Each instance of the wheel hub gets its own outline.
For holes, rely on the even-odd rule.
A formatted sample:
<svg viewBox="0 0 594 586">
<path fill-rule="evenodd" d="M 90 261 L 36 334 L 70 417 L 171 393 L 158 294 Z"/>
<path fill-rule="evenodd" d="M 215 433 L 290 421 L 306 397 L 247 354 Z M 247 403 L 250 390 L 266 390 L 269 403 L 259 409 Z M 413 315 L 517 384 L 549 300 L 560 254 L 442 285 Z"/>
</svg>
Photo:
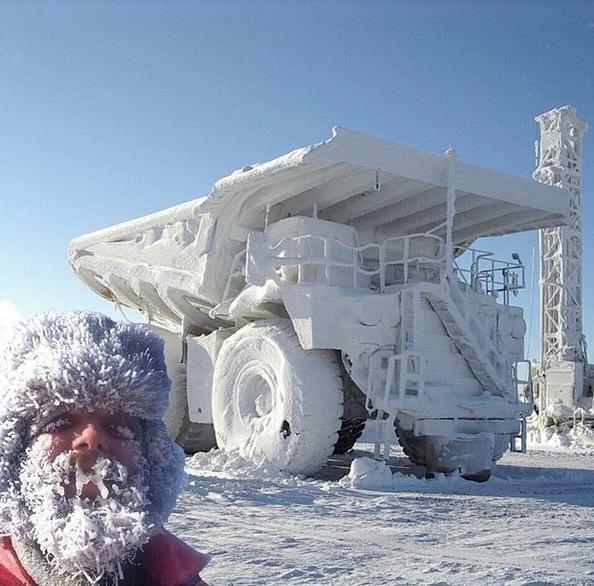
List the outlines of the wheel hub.
<svg viewBox="0 0 594 586">
<path fill-rule="evenodd" d="M 261 364 L 252 364 L 245 368 L 236 381 L 237 412 L 242 422 L 247 425 L 250 421 L 268 416 L 274 409 L 275 405 L 271 375 L 273 373 L 264 372 Z"/>
</svg>

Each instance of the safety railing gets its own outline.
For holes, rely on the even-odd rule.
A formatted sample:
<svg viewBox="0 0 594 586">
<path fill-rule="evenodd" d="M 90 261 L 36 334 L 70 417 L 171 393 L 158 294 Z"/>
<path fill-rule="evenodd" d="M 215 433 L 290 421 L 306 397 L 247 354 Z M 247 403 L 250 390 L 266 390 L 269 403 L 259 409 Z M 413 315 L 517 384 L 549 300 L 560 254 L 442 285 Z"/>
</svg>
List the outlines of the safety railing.
<svg viewBox="0 0 594 586">
<path fill-rule="evenodd" d="M 269 260 L 277 272 L 285 271 L 285 276 L 291 267 L 295 269 L 292 275 L 296 283 L 320 282 L 330 286 L 334 285 L 378 289 L 382 292 L 391 286 L 400 285 L 422 280 L 440 282 L 445 268 L 444 240 L 436 235 L 421 233 L 386 239 L 381 244 L 373 243 L 361 246 L 350 246 L 335 238 L 315 235 L 285 236 L 272 246 L 268 247 Z"/>
<path fill-rule="evenodd" d="M 525 288 L 525 267 L 516 253 L 512 254 L 513 262 L 493 258 L 495 253 L 467 247 L 455 246 L 454 250 L 458 258 L 464 253 L 470 253 L 470 267 L 462 267 L 458 261 L 454 260 L 455 271 L 459 279 L 471 288 L 474 292 L 493 296 L 497 298 L 502 295 L 504 305 L 509 305 L 510 295 L 517 296 L 519 290 Z"/>
<path fill-rule="evenodd" d="M 379 246 L 380 264 L 380 287 L 382 291 L 391 285 L 404 284 L 421 280 L 425 281 L 440 282 L 445 272 L 445 265 L 446 257 L 444 239 L 436 235 L 427 233 L 414 234 L 386 239 Z"/>
</svg>

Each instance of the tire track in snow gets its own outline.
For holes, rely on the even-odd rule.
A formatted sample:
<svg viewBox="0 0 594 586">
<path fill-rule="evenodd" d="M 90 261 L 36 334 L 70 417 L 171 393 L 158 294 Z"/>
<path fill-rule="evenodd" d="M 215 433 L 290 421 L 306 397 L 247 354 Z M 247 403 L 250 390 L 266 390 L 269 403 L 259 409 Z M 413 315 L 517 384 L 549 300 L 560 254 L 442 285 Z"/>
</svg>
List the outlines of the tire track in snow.
<svg viewBox="0 0 594 586">
<path fill-rule="evenodd" d="M 551 559 L 530 559 L 528 555 L 500 549 L 487 553 L 482 553 L 489 544 L 461 543 L 453 546 L 417 542 L 424 530 L 432 531 L 432 522 L 418 523 L 419 531 L 412 535 L 407 534 L 405 539 L 416 538 L 416 542 L 408 542 L 403 539 L 402 526 L 390 530 L 388 535 L 384 527 L 368 528 L 370 518 L 363 509 L 351 507 L 349 501 L 337 497 L 339 502 L 328 503 L 334 512 L 331 530 L 324 529 L 317 507 L 287 502 L 287 511 L 279 511 L 276 505 L 273 512 L 282 516 L 282 531 L 270 523 L 270 516 L 265 512 L 247 517 L 241 512 L 245 505 L 234 505 L 228 502 L 223 506 L 219 505 L 205 518 L 205 505 L 196 508 L 196 517 L 202 520 L 226 518 L 226 533 L 239 536 L 246 532 L 261 539 L 266 543 L 278 543 L 279 537 L 291 540 L 300 546 L 302 554 L 312 551 L 328 549 L 329 545 L 345 555 L 345 561 L 355 562 L 347 551 L 366 551 L 369 557 L 405 558 L 409 567 L 412 562 L 420 566 L 426 565 L 426 560 L 446 571 L 448 567 L 453 568 L 457 574 L 464 569 L 461 565 L 471 566 L 477 564 L 494 575 L 503 570 L 533 576 L 546 574 L 549 580 L 552 574 L 564 581 L 584 579 L 588 574 L 576 567 L 576 560 L 562 562 Z M 503 520 L 498 517 L 482 519 L 484 524 L 498 524 Z M 187 514 L 194 516 L 190 502 L 186 502 Z M 294 561 L 288 560 L 287 571 L 294 569 Z M 477 521 L 484 509 L 477 507 L 476 512 Z M 343 569 L 346 574 L 352 570 L 353 563 Z M 524 518 L 520 515 L 512 518 L 517 522 Z M 455 510 L 461 507 L 453 507 L 452 513 L 455 517 Z M 255 559 L 251 563 L 258 563 L 263 560 Z M 542 520 L 545 524 L 547 520 L 543 514 Z M 403 495 L 393 494 L 395 499 Z M 481 536 L 469 536 L 471 540 Z M 429 508 L 436 503 L 428 502 Z M 430 501 L 432 495 L 426 495 Z M 482 547 L 483 551 L 474 548 Z"/>
</svg>

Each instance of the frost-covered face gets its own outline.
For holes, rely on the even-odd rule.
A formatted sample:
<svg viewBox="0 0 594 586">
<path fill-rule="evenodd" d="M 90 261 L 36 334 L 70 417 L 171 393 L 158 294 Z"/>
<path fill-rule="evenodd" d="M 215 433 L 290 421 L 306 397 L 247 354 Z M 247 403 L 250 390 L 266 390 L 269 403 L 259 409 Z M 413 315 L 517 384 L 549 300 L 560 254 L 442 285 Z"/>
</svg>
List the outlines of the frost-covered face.
<svg viewBox="0 0 594 586">
<path fill-rule="evenodd" d="M 92 583 L 104 576 L 113 576 L 115 583 L 122 567 L 150 537 L 153 528 L 148 516 L 148 465 L 137 440 L 138 424 L 124 416 L 98 412 L 78 412 L 60 415 L 45 424 L 29 445 L 19 473 L 20 499 L 30 515 L 25 537 L 37 543 L 51 565 L 59 572 L 71 575 L 83 574 Z"/>
<path fill-rule="evenodd" d="M 100 457 L 105 456 L 114 458 L 126 467 L 129 473 L 135 472 L 139 451 L 138 442 L 133 439 L 139 435 L 139 424 L 136 419 L 125 415 L 97 411 L 91 412 L 82 411 L 67 413 L 54 417 L 42 426 L 36 438 L 49 443 L 47 451 L 48 458 L 52 460 L 64 452 L 72 451 L 72 458 L 78 465 L 77 469 L 84 474 L 88 473 Z M 90 480 L 83 487 L 82 498 L 95 498 L 99 493 L 99 486 Z M 66 496 L 70 498 L 74 496 L 74 478 L 65 479 Z M 79 475 L 79 481 L 84 477 Z"/>
</svg>

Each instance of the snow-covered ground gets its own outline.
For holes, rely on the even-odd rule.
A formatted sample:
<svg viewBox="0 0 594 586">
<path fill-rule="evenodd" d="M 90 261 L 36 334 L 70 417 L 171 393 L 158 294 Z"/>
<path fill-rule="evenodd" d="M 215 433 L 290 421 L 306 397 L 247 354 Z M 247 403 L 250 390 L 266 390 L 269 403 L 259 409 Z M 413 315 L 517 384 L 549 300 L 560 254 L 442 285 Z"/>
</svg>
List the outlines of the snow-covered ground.
<svg viewBox="0 0 594 586">
<path fill-rule="evenodd" d="M 348 456 L 332 459 L 316 478 L 296 478 L 262 466 L 256 470 L 239 458 L 215 452 L 197 455 L 187 461 L 191 480 L 170 523 L 172 530 L 202 551 L 214 555 L 203 577 L 214 586 L 267 584 L 372 585 L 431 584 L 594 585 L 594 444 L 576 442 L 569 448 L 554 441 L 525 453 L 506 453 L 488 484 L 476 484 L 457 478 L 418 479 L 419 472 L 398 449 L 390 461 L 392 471 L 366 458 L 372 451 L 369 434 Z"/>
</svg>

